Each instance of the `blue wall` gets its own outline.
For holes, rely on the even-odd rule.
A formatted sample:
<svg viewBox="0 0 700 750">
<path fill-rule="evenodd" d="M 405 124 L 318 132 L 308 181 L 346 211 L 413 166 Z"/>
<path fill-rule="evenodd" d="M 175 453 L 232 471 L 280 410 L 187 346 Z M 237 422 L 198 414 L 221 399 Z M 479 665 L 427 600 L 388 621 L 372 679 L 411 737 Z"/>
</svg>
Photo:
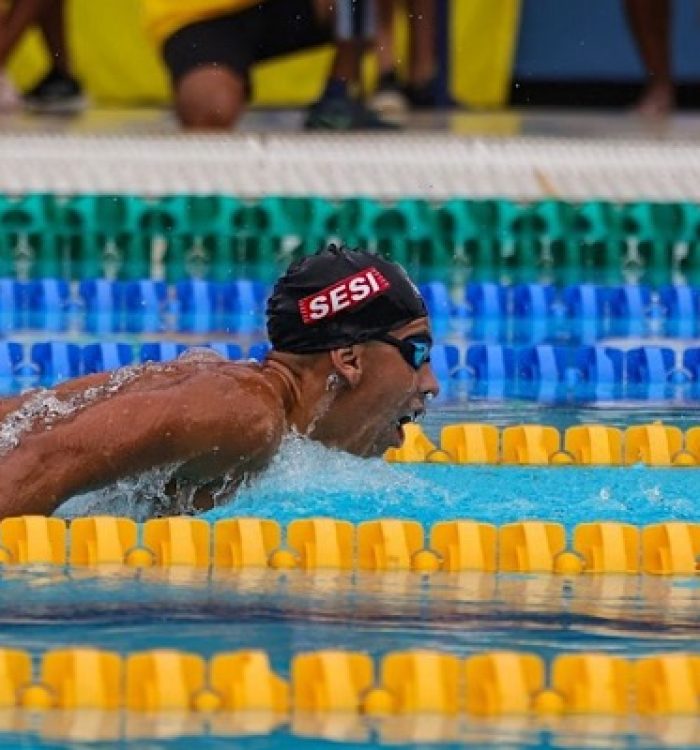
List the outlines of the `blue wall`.
<svg viewBox="0 0 700 750">
<path fill-rule="evenodd" d="M 622 0 L 523 0 L 521 21 L 514 76 L 519 79 L 552 80 L 591 80 L 636 81 L 642 79 L 643 71 L 638 58 L 632 37 L 627 27 Z M 700 79 L 700 0 L 675 0 L 672 43 L 675 75 L 677 81 Z"/>
</svg>

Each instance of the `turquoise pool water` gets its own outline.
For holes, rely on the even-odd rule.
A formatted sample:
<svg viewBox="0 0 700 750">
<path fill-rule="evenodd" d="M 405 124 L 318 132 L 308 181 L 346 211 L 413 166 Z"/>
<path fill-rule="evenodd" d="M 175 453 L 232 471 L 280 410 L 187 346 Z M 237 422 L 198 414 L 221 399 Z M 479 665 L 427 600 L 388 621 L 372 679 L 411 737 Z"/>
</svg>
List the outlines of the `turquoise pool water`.
<svg viewBox="0 0 700 750">
<path fill-rule="evenodd" d="M 413 574 L 249 571 L 235 572 L 132 570 L 102 574 L 74 569 L 7 569 L 0 578 L 0 645 L 27 648 L 38 654 L 51 647 L 86 644 L 126 653 L 151 648 L 176 648 L 205 655 L 244 648 L 265 648 L 274 668 L 287 677 L 292 654 L 322 648 L 358 649 L 378 658 L 392 650 L 420 647 L 440 649 L 461 656 L 494 649 L 533 651 L 548 660 L 561 653 L 595 650 L 631 658 L 657 653 L 697 650 L 700 630 L 700 580 L 612 575 L 569 578 L 548 575 L 438 574 L 428 577 Z M 697 520 L 699 475 L 694 469 L 465 467 L 436 465 L 389 465 L 379 460 L 361 460 L 300 439 L 289 440 L 270 468 L 227 504 L 204 515 L 209 519 L 246 515 L 272 517 L 283 523 L 304 516 L 328 515 L 357 522 L 386 515 L 418 519 L 427 526 L 439 519 L 469 517 L 498 524 L 526 518 L 557 520 L 570 529 L 581 521 L 613 519 L 641 525 L 665 519 Z M 226 728 L 195 716 L 179 722 L 172 717 L 142 719 L 122 716 L 121 734 L 135 737 L 139 747 L 207 748 L 211 747 L 284 748 L 349 747 L 390 746 L 553 748 L 590 747 L 696 747 L 700 721 L 682 718 L 659 723 L 630 719 L 562 720 L 552 727 L 528 719 L 487 721 L 461 719 L 458 725 L 433 726 L 408 719 L 338 724 L 302 718 L 243 737 L 241 726 Z M 37 720 L 29 735 L 39 747 L 72 747 L 58 718 Z M 72 500 L 65 514 L 96 512 L 108 501 L 114 513 L 133 511 L 133 499 L 96 495 Z M 20 735 L 0 732 L 0 747 L 18 747 Z"/>
<path fill-rule="evenodd" d="M 0 619 L 0 645 L 27 648 L 38 654 L 48 648 L 88 644 L 125 653 L 150 648 L 176 648 L 205 655 L 244 648 L 265 648 L 275 669 L 288 677 L 290 654 L 322 648 L 358 649 L 376 658 L 399 648 L 436 648 L 461 656 L 494 649 L 515 649 L 533 652 L 550 659 L 558 654 L 592 649 L 629 658 L 695 649 L 700 621 L 700 588 L 696 580 L 625 576 L 562 577 L 482 574 L 419 576 L 412 574 L 353 574 L 256 571 L 217 574 L 150 571 L 103 575 L 57 570 L 5 572 L 0 586 L 4 603 Z M 481 747 L 485 742 L 512 748 L 585 747 L 693 747 L 700 723 L 687 717 L 647 723 L 598 717 L 558 722 L 545 727 L 529 719 L 463 720 L 449 732 L 447 726 L 427 742 L 426 735 L 436 720 L 339 721 L 297 718 L 280 725 L 272 736 L 241 736 L 241 726 L 224 728 L 198 716 L 120 717 L 122 734 L 138 736 L 139 747 L 228 747 L 227 742 L 243 747 L 325 747 L 327 735 L 360 746 L 392 745 Z M 66 726 L 55 712 L 33 720 L 30 740 L 0 729 L 0 747 L 78 747 L 64 736 L 68 727 L 82 727 L 83 734 L 95 731 L 95 720 L 71 719 Z M 672 742 L 660 741 L 671 730 Z M 170 734 L 184 738 L 164 740 Z"/>
<path fill-rule="evenodd" d="M 284 523 L 297 517 L 322 516 L 341 517 L 354 522 L 385 516 L 413 518 L 427 524 L 443 519 L 467 517 L 497 524 L 530 518 L 560 521 L 569 528 L 582 521 L 615 520 L 641 525 L 664 520 L 697 520 L 700 515 L 700 473 L 693 469 L 634 467 L 506 467 L 388 464 L 382 460 L 359 459 L 303 439 L 289 439 L 268 469 L 205 517 L 211 520 L 240 515 L 270 517 Z M 504 427 L 515 424 L 532 423 L 552 425 L 563 431 L 571 425 L 599 423 L 620 428 L 658 420 L 685 430 L 700 424 L 700 410 L 688 406 L 654 403 L 602 404 L 586 408 L 565 406 L 555 407 L 521 401 L 467 401 L 435 406 L 429 410 L 422 427 L 438 446 L 442 427 L 459 422 L 482 422 Z M 154 508 L 152 497 L 164 480 L 156 475 L 123 482 L 105 491 L 72 499 L 59 510 L 59 515 L 71 516 L 101 513 L 127 515 L 144 521 Z"/>
<path fill-rule="evenodd" d="M 103 574 L 57 568 L 0 569 L 0 645 L 28 649 L 37 657 L 51 647 L 90 645 L 126 653 L 153 648 L 176 648 L 204 655 L 245 648 L 265 648 L 275 669 L 287 677 L 292 654 L 325 647 L 368 651 L 375 659 L 392 650 L 417 647 L 435 648 L 462 656 L 493 649 L 529 650 L 549 660 L 559 654 L 595 649 L 629 658 L 679 651 L 698 651 L 700 644 L 700 580 L 607 575 L 573 578 L 495 574 L 432 575 L 277 572 L 126 571 Z M 272 517 L 283 524 L 300 517 L 329 516 L 357 522 L 380 517 L 410 518 L 429 526 L 440 519 L 469 518 L 496 524 L 532 519 L 561 522 L 569 534 L 577 523 L 609 519 L 639 525 L 668 520 L 698 521 L 700 517 L 700 469 L 541 467 L 474 467 L 435 465 L 390 465 L 380 460 L 361 460 L 300 439 L 288 440 L 270 467 L 217 509 L 203 515 L 210 520 L 240 516 Z M 619 748 L 700 747 L 700 718 L 644 722 L 638 719 L 566 719 L 546 726 L 531 719 L 445 722 L 404 720 L 327 722 L 300 717 L 279 725 L 251 726 L 196 717 L 118 717 L 118 732 L 98 734 L 94 717 L 33 716 L 26 724 L 0 710 L 0 747 L 121 747 L 128 737 L 139 747 L 314 748 L 387 746 L 541 748 L 612 747 Z M 700 403 L 669 382 L 660 391 L 640 395 L 639 400 L 555 404 L 548 389 L 528 400 L 471 398 L 448 390 L 423 423 L 427 434 L 437 443 L 442 426 L 461 421 L 487 422 L 501 427 L 521 423 L 552 424 L 561 430 L 580 423 L 604 423 L 622 428 L 656 419 L 688 429 L 700 423 Z M 152 497 L 162 477 L 154 476 L 122 481 L 117 487 L 72 499 L 59 513 L 68 517 L 102 512 L 145 520 L 154 508 Z"/>
<path fill-rule="evenodd" d="M 291 441 L 280 453 L 269 470 L 241 492 L 232 503 L 204 514 L 210 520 L 239 515 L 260 515 L 286 522 L 298 517 L 338 515 L 353 522 L 382 517 L 401 517 L 417 519 L 427 525 L 439 520 L 463 517 L 498 524 L 529 518 L 558 521 L 569 528 L 582 521 L 615 520 L 641 525 L 669 519 L 694 520 L 698 515 L 699 476 L 695 470 L 653 469 L 641 466 L 608 468 L 552 467 L 474 467 L 445 465 L 395 464 L 357 459 L 302 441 Z"/>
</svg>

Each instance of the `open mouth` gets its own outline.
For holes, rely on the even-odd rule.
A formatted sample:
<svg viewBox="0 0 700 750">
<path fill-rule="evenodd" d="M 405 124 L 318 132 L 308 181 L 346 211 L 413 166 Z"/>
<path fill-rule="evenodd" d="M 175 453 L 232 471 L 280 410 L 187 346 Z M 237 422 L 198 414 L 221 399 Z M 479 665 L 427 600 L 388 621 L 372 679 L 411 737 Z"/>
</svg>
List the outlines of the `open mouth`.
<svg viewBox="0 0 700 750">
<path fill-rule="evenodd" d="M 424 414 L 424 410 L 416 410 L 414 411 L 408 412 L 400 416 L 396 421 L 396 430 L 398 442 L 398 448 L 403 442 L 405 437 L 404 428 L 405 425 L 411 423 L 417 423 Z"/>
</svg>

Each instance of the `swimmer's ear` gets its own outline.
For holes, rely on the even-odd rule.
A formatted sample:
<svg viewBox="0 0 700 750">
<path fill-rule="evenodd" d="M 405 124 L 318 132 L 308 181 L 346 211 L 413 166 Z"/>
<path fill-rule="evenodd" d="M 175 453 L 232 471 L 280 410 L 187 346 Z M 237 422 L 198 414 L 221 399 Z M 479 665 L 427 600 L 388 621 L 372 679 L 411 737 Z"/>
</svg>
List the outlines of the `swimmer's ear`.
<svg viewBox="0 0 700 750">
<path fill-rule="evenodd" d="M 356 387 L 359 383 L 362 375 L 362 366 L 360 354 L 360 347 L 356 346 L 351 346 L 329 351 L 331 361 L 336 372 L 343 382 L 352 388 Z"/>
</svg>

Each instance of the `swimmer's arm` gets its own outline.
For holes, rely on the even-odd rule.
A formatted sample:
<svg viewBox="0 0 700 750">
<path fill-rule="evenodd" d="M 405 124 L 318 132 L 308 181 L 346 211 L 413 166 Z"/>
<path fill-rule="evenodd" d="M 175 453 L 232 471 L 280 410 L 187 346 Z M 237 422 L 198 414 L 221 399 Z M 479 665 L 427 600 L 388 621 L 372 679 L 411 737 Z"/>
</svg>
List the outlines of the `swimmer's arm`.
<svg viewBox="0 0 700 750">
<path fill-rule="evenodd" d="M 70 418 L 23 436 L 18 447 L 0 459 L 0 517 L 24 514 L 48 514 L 69 497 L 160 466 L 179 463 L 189 479 L 206 484 L 228 474 L 255 471 L 264 466 L 275 451 L 281 439 L 284 421 L 281 407 L 272 394 L 257 386 L 234 384 L 228 378 L 200 375 L 175 384 L 164 380 L 162 387 L 153 387 L 146 391 L 127 389 L 88 406 Z"/>
</svg>

